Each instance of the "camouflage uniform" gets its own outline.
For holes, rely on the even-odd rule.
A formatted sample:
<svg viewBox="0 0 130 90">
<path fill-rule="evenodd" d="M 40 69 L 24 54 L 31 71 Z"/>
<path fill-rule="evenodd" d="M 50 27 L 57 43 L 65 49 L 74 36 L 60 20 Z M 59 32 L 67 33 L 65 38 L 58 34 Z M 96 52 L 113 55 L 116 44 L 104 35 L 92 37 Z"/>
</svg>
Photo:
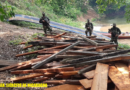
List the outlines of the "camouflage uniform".
<svg viewBox="0 0 130 90">
<path fill-rule="evenodd" d="M 116 27 L 112 27 L 111 30 L 110 28 L 108 33 L 111 33 L 111 40 L 109 41 L 116 43 L 118 46 L 118 40 L 117 42 L 118 38 L 118 37 L 121 33 L 120 29 Z"/>
<path fill-rule="evenodd" d="M 90 36 L 91 36 L 93 31 L 93 24 L 91 23 L 86 23 L 85 26 L 86 30 L 85 33 L 87 37 L 88 35 L 88 31 Z"/>
<path fill-rule="evenodd" d="M 47 30 L 49 30 L 52 35 L 51 31 L 52 33 L 52 29 L 50 25 L 49 26 L 50 21 L 48 17 L 44 16 L 45 17 L 41 17 L 39 21 L 39 22 L 43 24 L 43 29 L 45 34 L 47 34 Z M 44 19 L 44 23 L 43 21 Z"/>
</svg>

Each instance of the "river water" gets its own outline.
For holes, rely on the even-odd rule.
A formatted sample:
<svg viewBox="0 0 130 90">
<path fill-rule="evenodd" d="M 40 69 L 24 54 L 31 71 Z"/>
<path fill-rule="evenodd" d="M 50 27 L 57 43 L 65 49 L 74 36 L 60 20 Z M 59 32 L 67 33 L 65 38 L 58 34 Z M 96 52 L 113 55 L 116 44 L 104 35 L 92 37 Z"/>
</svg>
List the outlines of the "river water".
<svg viewBox="0 0 130 90">
<path fill-rule="evenodd" d="M 129 32 L 130 34 L 130 23 L 127 23 L 125 18 L 116 18 L 114 19 L 107 19 L 97 22 L 99 24 L 98 27 L 101 26 L 101 27 L 96 30 L 100 31 L 99 30 L 104 32 L 108 32 L 108 29 L 112 27 L 111 25 L 114 23 L 118 24 L 117 25 L 117 27 L 119 27 L 122 33 L 124 33 Z M 119 43 L 126 44 L 130 45 L 130 39 L 119 39 L 119 41 L 118 39 Z"/>
</svg>

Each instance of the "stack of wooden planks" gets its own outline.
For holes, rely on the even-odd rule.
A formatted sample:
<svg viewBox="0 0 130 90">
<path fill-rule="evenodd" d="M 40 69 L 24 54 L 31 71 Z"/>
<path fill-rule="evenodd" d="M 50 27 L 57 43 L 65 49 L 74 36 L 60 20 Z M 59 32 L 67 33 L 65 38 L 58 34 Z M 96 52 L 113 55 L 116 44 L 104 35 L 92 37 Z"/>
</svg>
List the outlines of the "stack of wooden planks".
<svg viewBox="0 0 130 90">
<path fill-rule="evenodd" d="M 45 48 L 36 51 L 24 53 L 16 55 L 16 57 L 19 57 L 33 54 L 37 54 L 37 58 L 31 60 L 25 61 L 22 62 L 9 65 L 7 63 L 7 66 L 0 68 L 1 73 L 3 71 L 9 70 L 11 74 L 16 75 L 20 75 L 20 76 L 12 78 L 10 78 L 11 81 L 16 82 L 22 82 L 27 80 L 31 80 L 31 82 L 40 83 L 46 83 L 52 86 L 50 86 L 44 90 L 84 90 L 88 89 L 93 90 L 130 90 L 129 66 L 130 55 L 128 54 L 130 50 L 116 50 L 117 45 L 114 44 L 106 40 L 97 38 L 95 37 L 97 36 L 85 37 L 79 35 L 77 36 L 71 36 L 65 35 L 68 33 L 64 33 L 58 34 L 54 36 L 38 37 L 36 41 L 28 42 L 30 45 L 24 48 L 25 49 L 31 48 L 37 46 L 44 46 Z M 21 44 L 25 44 L 24 42 Z"/>
</svg>

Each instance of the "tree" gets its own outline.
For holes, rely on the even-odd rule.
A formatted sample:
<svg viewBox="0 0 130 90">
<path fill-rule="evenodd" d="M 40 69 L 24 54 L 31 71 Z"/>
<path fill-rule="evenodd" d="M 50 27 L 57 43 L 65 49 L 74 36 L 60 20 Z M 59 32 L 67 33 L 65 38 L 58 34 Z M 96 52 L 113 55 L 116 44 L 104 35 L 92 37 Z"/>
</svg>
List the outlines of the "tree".
<svg viewBox="0 0 130 90">
<path fill-rule="evenodd" d="M 99 12 L 102 13 L 105 11 L 106 11 L 107 7 L 112 4 L 118 6 L 116 7 L 120 8 L 123 6 L 127 6 L 125 8 L 126 14 L 125 12 L 125 16 L 127 20 L 127 22 L 130 22 L 130 8 L 129 10 L 130 6 L 130 1 L 128 0 L 97 0 L 96 3 L 97 3 Z"/>
<path fill-rule="evenodd" d="M 13 10 L 14 8 L 12 6 L 2 5 L 0 2 L 0 20 L 3 21 L 4 21 L 10 17 L 14 16 L 15 14 Z"/>
</svg>

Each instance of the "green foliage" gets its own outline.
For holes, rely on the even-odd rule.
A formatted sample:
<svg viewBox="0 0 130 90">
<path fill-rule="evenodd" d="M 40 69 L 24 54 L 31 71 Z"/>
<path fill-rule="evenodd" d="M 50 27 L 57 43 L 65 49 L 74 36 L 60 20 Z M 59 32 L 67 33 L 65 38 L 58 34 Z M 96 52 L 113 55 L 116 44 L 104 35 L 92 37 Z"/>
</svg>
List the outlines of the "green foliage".
<svg viewBox="0 0 130 90">
<path fill-rule="evenodd" d="M 125 16 L 127 20 L 127 22 L 130 22 L 130 8 L 129 10 L 130 6 L 130 3 L 129 5 L 130 1 L 128 0 L 97 0 L 96 2 L 98 5 L 98 9 L 100 13 L 102 13 L 106 11 L 108 7 L 111 7 L 109 6 L 113 5 L 112 9 L 113 11 L 115 7 L 115 10 L 117 10 L 121 8 L 122 6 L 126 6 L 126 12 Z"/>
<path fill-rule="evenodd" d="M 126 49 L 130 49 L 130 45 L 124 44 L 120 44 L 119 43 L 118 48 Z"/>
<path fill-rule="evenodd" d="M 92 20 L 93 22 L 98 20 L 96 19 L 98 18 L 93 18 Z"/>
<path fill-rule="evenodd" d="M 5 21 L 5 19 L 9 19 L 7 18 L 14 16 L 15 15 L 14 12 L 14 8 L 13 7 L 6 4 L 7 5 L 2 5 L 0 2 L 0 19 L 1 21 Z"/>
<path fill-rule="evenodd" d="M 9 41 L 10 45 L 19 45 L 22 41 L 22 39 L 20 38 L 15 39 L 17 40 L 13 40 Z"/>
</svg>

